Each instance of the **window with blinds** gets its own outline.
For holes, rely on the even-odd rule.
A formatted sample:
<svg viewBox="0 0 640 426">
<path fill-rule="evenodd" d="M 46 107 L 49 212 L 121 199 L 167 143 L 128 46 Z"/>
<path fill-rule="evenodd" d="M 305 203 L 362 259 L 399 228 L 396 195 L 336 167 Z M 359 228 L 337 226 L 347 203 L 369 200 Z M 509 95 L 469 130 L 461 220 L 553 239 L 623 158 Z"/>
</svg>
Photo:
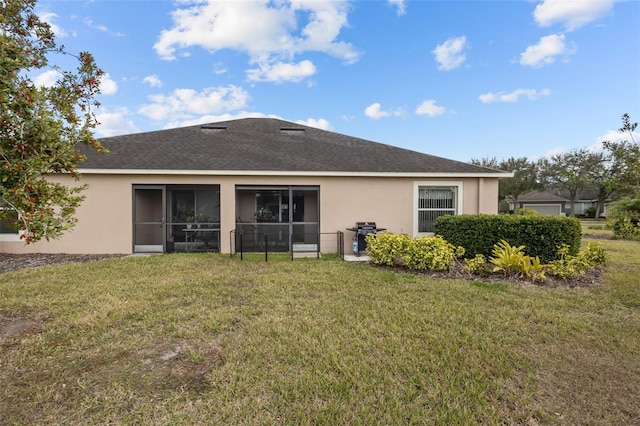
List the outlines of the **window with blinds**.
<svg viewBox="0 0 640 426">
<path fill-rule="evenodd" d="M 445 215 L 452 215 L 456 214 L 456 187 L 433 187 L 421 186 L 418 190 L 418 232 L 425 233 L 434 232 L 434 224 L 437 217 Z"/>
</svg>

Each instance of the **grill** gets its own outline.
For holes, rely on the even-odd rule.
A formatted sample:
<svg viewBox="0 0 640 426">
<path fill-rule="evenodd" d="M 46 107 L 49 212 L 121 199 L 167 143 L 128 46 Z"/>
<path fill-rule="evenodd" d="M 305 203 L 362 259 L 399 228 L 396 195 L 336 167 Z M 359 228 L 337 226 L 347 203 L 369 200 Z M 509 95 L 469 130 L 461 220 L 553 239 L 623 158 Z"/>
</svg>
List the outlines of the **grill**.
<svg viewBox="0 0 640 426">
<path fill-rule="evenodd" d="M 375 234 L 382 231 L 386 230 L 386 228 L 378 228 L 375 222 L 356 222 L 356 226 L 351 228 L 347 228 L 347 230 L 355 232 L 353 243 L 353 250 L 356 255 L 359 255 L 361 251 L 366 251 L 366 243 L 365 236 L 371 233 Z"/>
</svg>

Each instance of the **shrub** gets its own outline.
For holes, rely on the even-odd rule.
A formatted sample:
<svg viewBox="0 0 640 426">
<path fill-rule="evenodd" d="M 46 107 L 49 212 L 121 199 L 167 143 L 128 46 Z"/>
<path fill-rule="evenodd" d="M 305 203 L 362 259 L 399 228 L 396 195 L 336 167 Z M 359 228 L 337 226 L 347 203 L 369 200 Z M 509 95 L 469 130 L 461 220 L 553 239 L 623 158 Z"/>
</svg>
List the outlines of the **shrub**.
<svg viewBox="0 0 640 426">
<path fill-rule="evenodd" d="M 579 256 L 582 256 L 588 264 L 590 268 L 596 266 L 606 263 L 608 257 L 602 245 L 596 242 L 589 242 L 586 248 L 579 253 Z"/>
<path fill-rule="evenodd" d="M 499 240 L 504 240 L 515 246 L 525 245 L 530 256 L 538 256 L 542 262 L 549 262 L 558 258 L 557 247 L 565 244 L 569 245 L 569 254 L 576 255 L 580 249 L 581 231 L 580 222 L 575 218 L 560 216 L 551 216 L 543 215 L 535 216 L 478 214 L 480 215 L 447 215 L 438 217 L 435 223 L 435 233 L 441 236 L 451 243 L 457 246 L 463 246 L 466 250 L 466 258 L 472 258 L 479 253 L 488 258 L 492 253 L 493 247 Z"/>
<path fill-rule="evenodd" d="M 482 254 L 477 254 L 474 258 L 468 259 L 464 259 L 463 266 L 463 270 L 470 274 L 473 274 L 483 276 L 488 276 L 491 272 L 491 270 L 487 264 L 485 256 Z"/>
<path fill-rule="evenodd" d="M 606 253 L 601 245 L 595 242 L 589 242 L 584 250 L 580 251 L 575 257 L 569 254 L 567 245 L 560 246 L 558 250 L 559 255 L 559 259 L 551 262 L 548 266 L 549 273 L 561 279 L 566 279 L 577 274 L 583 274 L 589 269 L 605 263 L 607 259 Z"/>
<path fill-rule="evenodd" d="M 640 240 L 640 196 L 633 198 L 624 198 L 612 204 L 609 210 L 607 218 L 607 224 L 613 229 L 615 237 L 625 239 L 631 239 Z"/>
<path fill-rule="evenodd" d="M 461 247 L 457 248 L 440 236 L 430 237 L 427 236 L 411 239 L 402 257 L 404 264 L 410 269 L 423 271 L 428 270 L 433 270 L 437 271 L 450 269 L 454 262 L 457 255 L 461 257 L 465 250 Z"/>
<path fill-rule="evenodd" d="M 411 269 L 423 271 L 428 270 L 447 270 L 453 265 L 455 258 L 463 255 L 464 251 L 463 247 L 456 247 L 446 241 L 441 237 L 428 237 L 410 238 L 407 234 L 396 235 L 386 232 L 375 234 L 369 234 L 365 237 L 367 242 L 367 252 L 375 264 L 389 266 L 398 266 L 403 265 Z"/>
<path fill-rule="evenodd" d="M 539 212 L 533 209 L 527 208 L 516 208 L 513 213 L 514 215 L 531 216 L 538 216 Z"/>
<path fill-rule="evenodd" d="M 379 265 L 392 266 L 402 264 L 402 256 L 411 239 L 408 235 L 404 234 L 397 235 L 387 232 L 382 232 L 375 234 L 367 234 L 365 238 L 367 245 L 367 252 L 374 263 Z"/>
<path fill-rule="evenodd" d="M 584 213 L 585 217 L 590 218 L 595 218 L 597 208 L 592 206 L 592 207 L 587 208 Z"/>
<path fill-rule="evenodd" d="M 583 260 L 583 259 L 578 256 L 573 256 L 569 254 L 567 245 L 563 245 L 558 250 L 560 258 L 551 262 L 549 265 L 549 273 L 559 278 L 564 279 L 568 278 L 576 274 L 583 274 L 588 267 Z"/>
</svg>

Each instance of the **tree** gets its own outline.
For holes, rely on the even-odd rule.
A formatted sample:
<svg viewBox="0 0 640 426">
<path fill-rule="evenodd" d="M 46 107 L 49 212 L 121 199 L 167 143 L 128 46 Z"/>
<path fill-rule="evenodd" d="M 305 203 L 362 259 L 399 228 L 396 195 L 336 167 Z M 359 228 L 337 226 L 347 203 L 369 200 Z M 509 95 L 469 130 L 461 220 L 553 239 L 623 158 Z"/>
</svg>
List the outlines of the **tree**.
<svg viewBox="0 0 640 426">
<path fill-rule="evenodd" d="M 600 154 L 602 158 L 601 164 L 591 169 L 589 173 L 598 192 L 596 212 L 596 218 L 602 211 L 606 200 L 613 197 L 632 196 L 637 192 L 640 181 L 640 146 L 635 142 L 633 133 L 638 123 L 631 123 L 629 115 L 625 113 L 622 117 L 623 125 L 618 132 L 630 134 L 631 142 L 624 140 L 620 142 L 603 141 L 604 150 Z"/>
<path fill-rule="evenodd" d="M 571 215 L 574 215 L 575 209 L 575 200 L 578 192 L 588 186 L 592 181 L 592 177 L 589 172 L 597 167 L 602 163 L 602 156 L 597 153 L 590 152 L 586 149 L 575 149 L 568 152 L 554 155 L 549 158 L 544 158 L 539 161 L 541 171 L 541 175 L 546 187 L 550 187 L 567 190 L 569 194 Z"/>
<path fill-rule="evenodd" d="M 14 220 L 26 243 L 58 237 L 75 223 L 75 210 L 83 198 L 80 194 L 84 186 L 67 186 L 47 178 L 52 174 L 66 174 L 78 179 L 77 165 L 85 158 L 75 149 L 84 143 L 102 152 L 102 147 L 91 131 L 97 124 L 93 109 L 99 105 L 93 98 L 99 93 L 99 80 L 102 73 L 89 53 L 84 52 L 76 56 L 67 54 L 63 47 L 56 44 L 50 26 L 39 19 L 33 10 L 37 0 L 0 0 L 0 208 L 0 219 Z M 59 73 L 58 81 L 52 87 L 36 86 L 29 76 L 44 69 L 53 69 Z M 51 63 L 52 58 L 62 58 L 68 56 L 76 58 L 78 62 L 77 70 L 71 72 Z"/>
<path fill-rule="evenodd" d="M 603 141 L 603 146 L 610 164 L 610 167 L 614 173 L 614 177 L 609 184 L 608 190 L 623 195 L 632 196 L 640 192 L 640 144 L 636 143 L 633 134 L 639 123 L 631 123 L 629 114 L 625 113 L 622 117 L 623 126 L 617 130 L 621 133 L 628 133 L 631 140 L 622 140 L 621 142 Z"/>
<path fill-rule="evenodd" d="M 588 171 L 587 175 L 589 181 L 587 185 L 593 187 L 597 192 L 597 196 L 595 214 L 594 218 L 599 218 L 602 212 L 605 201 L 615 193 L 616 189 L 617 181 L 620 170 L 616 162 L 611 161 L 611 158 L 604 152 L 593 153 L 594 158 L 593 167 Z"/>
<path fill-rule="evenodd" d="M 499 181 L 499 195 L 502 200 L 508 196 L 513 198 L 517 206 L 518 197 L 524 194 L 539 188 L 538 175 L 538 168 L 535 162 L 530 161 L 525 157 L 516 158 L 514 157 L 499 161 L 495 158 L 471 159 L 472 164 L 490 168 L 514 173 L 513 178 L 504 178 Z"/>
</svg>

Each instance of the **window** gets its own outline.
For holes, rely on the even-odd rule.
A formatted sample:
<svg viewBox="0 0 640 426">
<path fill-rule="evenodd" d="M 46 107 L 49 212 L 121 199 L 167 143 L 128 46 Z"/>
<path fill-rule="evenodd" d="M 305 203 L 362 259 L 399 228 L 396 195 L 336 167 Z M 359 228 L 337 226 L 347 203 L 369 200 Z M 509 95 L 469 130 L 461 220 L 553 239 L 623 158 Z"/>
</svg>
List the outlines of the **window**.
<svg viewBox="0 0 640 426">
<path fill-rule="evenodd" d="M 458 214 L 461 210 L 461 200 L 462 182 L 420 182 L 415 184 L 414 234 L 417 235 L 429 233 L 433 233 L 435 221 L 439 216 Z"/>
<path fill-rule="evenodd" d="M 18 229 L 18 214 L 16 211 L 6 208 L 0 206 L 0 210 L 3 210 L 3 216 L 0 220 L 0 241 L 18 241 L 21 232 Z"/>
<path fill-rule="evenodd" d="M 3 210 L 3 216 L 0 220 L 0 234 L 17 234 L 18 232 L 16 227 L 17 225 L 17 221 L 18 217 L 17 212 L 9 210 Z"/>
</svg>

